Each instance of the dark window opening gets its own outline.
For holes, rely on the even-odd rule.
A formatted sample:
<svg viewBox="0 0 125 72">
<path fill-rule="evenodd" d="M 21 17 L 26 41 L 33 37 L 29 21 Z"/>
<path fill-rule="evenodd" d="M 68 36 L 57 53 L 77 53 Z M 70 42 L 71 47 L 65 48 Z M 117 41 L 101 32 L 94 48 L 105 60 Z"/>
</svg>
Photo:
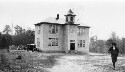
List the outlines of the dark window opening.
<svg viewBox="0 0 125 72">
<path fill-rule="evenodd" d="M 73 22 L 73 17 L 71 17 L 71 21 Z"/>
</svg>

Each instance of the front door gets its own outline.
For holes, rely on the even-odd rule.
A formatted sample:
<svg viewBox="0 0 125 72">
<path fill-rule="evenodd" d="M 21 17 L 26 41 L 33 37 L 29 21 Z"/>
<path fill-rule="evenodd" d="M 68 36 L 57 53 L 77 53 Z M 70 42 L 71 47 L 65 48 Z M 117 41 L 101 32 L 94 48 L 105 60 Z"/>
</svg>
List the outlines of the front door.
<svg viewBox="0 0 125 72">
<path fill-rule="evenodd" d="M 70 50 L 75 50 L 75 43 L 70 43 Z"/>
</svg>

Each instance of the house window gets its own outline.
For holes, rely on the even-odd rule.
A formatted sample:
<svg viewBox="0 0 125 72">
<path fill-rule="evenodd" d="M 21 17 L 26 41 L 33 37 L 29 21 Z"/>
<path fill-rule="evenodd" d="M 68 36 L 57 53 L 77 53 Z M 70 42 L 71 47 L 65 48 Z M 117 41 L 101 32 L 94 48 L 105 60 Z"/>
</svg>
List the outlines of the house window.
<svg viewBox="0 0 125 72">
<path fill-rule="evenodd" d="M 81 47 L 85 47 L 85 40 L 81 40 L 83 41 L 83 46 Z"/>
<path fill-rule="evenodd" d="M 85 35 L 85 28 L 79 28 L 78 32 L 78 36 L 82 36 Z"/>
<path fill-rule="evenodd" d="M 73 17 L 71 17 L 71 21 L 73 22 Z"/>
<path fill-rule="evenodd" d="M 82 36 L 83 31 L 82 28 L 79 28 L 78 32 L 78 36 Z"/>
<path fill-rule="evenodd" d="M 80 47 L 82 47 L 82 40 L 80 40 Z"/>
<path fill-rule="evenodd" d="M 40 34 L 40 26 L 38 26 L 38 34 Z"/>
<path fill-rule="evenodd" d="M 49 38 L 49 42 L 48 46 L 58 46 L 58 38 Z"/>
<path fill-rule="evenodd" d="M 85 40 L 78 40 L 78 47 L 85 47 Z"/>
<path fill-rule="evenodd" d="M 68 17 L 66 17 L 66 22 L 68 22 Z"/>
<path fill-rule="evenodd" d="M 49 28 L 49 33 L 54 34 L 58 33 L 58 25 L 50 25 Z"/>
<path fill-rule="evenodd" d="M 37 38 L 37 47 L 40 47 L 40 38 Z"/>
<path fill-rule="evenodd" d="M 83 28 L 83 35 L 85 35 L 85 28 Z"/>
<path fill-rule="evenodd" d="M 75 40 L 70 40 L 70 42 L 75 42 Z"/>
</svg>

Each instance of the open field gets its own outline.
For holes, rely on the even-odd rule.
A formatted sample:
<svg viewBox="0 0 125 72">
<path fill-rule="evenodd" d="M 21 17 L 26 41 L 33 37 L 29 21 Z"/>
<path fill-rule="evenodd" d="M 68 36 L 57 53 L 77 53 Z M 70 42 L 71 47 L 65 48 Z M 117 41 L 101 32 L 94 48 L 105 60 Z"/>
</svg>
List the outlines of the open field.
<svg viewBox="0 0 125 72">
<path fill-rule="evenodd" d="M 58 56 L 54 55 L 53 55 L 45 53 L 32 52 L 22 51 L 15 51 L 8 53 L 9 52 L 5 52 L 0 55 L 1 59 L 0 58 L 1 62 L 0 65 L 0 69 L 5 71 L 8 72 L 12 71 L 27 72 L 39 72 L 37 71 L 43 72 L 47 72 L 47 68 L 50 68 L 55 64 L 56 60 L 54 58 Z M 17 55 L 21 55 L 22 57 L 22 59 L 15 59 L 19 56 Z"/>
<path fill-rule="evenodd" d="M 95 53 L 85 54 L 87 55 L 83 54 L 79 55 L 77 54 L 55 53 L 50 53 L 34 52 L 20 51 L 16 51 L 8 52 L 0 51 L 0 72 L 125 72 L 125 57 L 118 57 L 118 62 L 116 64 L 116 70 L 114 70 L 112 69 L 112 65 L 110 55 L 100 54 L 96 54 Z M 18 59 L 16 58 L 20 55 L 22 58 L 23 59 Z"/>
</svg>

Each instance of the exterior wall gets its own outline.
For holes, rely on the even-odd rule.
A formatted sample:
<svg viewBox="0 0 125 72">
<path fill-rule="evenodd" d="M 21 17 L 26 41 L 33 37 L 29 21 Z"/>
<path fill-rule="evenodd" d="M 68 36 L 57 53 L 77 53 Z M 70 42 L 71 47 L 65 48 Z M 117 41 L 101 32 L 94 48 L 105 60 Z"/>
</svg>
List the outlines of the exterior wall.
<svg viewBox="0 0 125 72">
<path fill-rule="evenodd" d="M 69 30 L 68 37 L 68 50 L 70 50 L 70 43 L 75 43 L 75 50 L 77 50 L 77 30 L 78 26 L 76 25 L 69 25 L 69 29 L 67 30 Z M 70 40 L 75 40 L 75 42 L 70 42 Z"/>
<path fill-rule="evenodd" d="M 58 33 L 56 34 L 50 34 L 49 31 L 49 25 L 51 24 L 43 24 L 43 49 L 41 50 L 48 51 L 62 51 L 63 50 L 62 45 L 63 41 L 61 40 L 63 40 L 62 35 L 63 37 L 63 30 L 61 25 L 57 25 L 59 26 Z M 58 38 L 58 46 L 48 46 L 49 40 L 49 38 Z"/>
<path fill-rule="evenodd" d="M 50 34 L 49 31 L 49 25 L 51 24 L 41 24 L 40 29 L 40 34 L 38 34 L 38 25 L 35 25 L 35 43 L 37 46 L 37 38 L 40 38 L 40 47 L 37 47 L 40 49 L 44 51 L 64 51 L 68 52 L 69 49 L 70 51 L 70 42 L 71 44 L 70 40 L 74 40 L 76 41 L 71 43 L 75 43 L 75 50 L 84 52 L 88 53 L 89 51 L 89 28 L 85 28 L 85 35 L 81 36 L 78 36 L 78 30 L 79 26 L 75 25 L 57 25 L 59 26 L 58 33 L 56 34 Z M 48 46 L 49 42 L 49 38 L 58 38 L 58 46 Z M 79 49 L 78 44 L 78 40 L 85 40 L 85 47 L 80 47 Z M 82 28 L 84 28 L 83 26 Z M 73 34 L 72 32 L 73 30 Z"/>
<path fill-rule="evenodd" d="M 69 29 L 69 25 L 64 25 L 63 28 L 63 40 L 62 38 L 63 42 L 62 46 L 64 50 L 64 51 L 68 52 L 68 37 Z"/>
<path fill-rule="evenodd" d="M 86 39 L 87 40 L 86 43 L 86 49 L 87 47 L 86 52 L 89 53 L 89 28 L 87 28 L 86 31 L 87 36 Z"/>
<path fill-rule="evenodd" d="M 40 33 L 38 35 L 38 25 L 36 25 L 35 28 L 35 45 L 37 45 L 37 38 L 40 38 L 40 47 L 35 46 L 38 48 L 42 50 L 43 46 L 43 25 L 40 25 Z"/>
<path fill-rule="evenodd" d="M 78 47 L 77 49 L 78 51 L 82 51 L 86 53 L 90 52 L 89 51 L 89 28 L 85 28 L 85 35 L 81 36 L 78 36 L 77 39 L 80 40 L 85 40 L 85 47 Z M 77 44 L 78 46 L 78 43 Z"/>
<path fill-rule="evenodd" d="M 37 42 L 38 41 L 36 41 L 38 36 L 37 31 L 37 26 L 35 24 L 35 43 L 34 43 L 36 46 Z"/>
</svg>

